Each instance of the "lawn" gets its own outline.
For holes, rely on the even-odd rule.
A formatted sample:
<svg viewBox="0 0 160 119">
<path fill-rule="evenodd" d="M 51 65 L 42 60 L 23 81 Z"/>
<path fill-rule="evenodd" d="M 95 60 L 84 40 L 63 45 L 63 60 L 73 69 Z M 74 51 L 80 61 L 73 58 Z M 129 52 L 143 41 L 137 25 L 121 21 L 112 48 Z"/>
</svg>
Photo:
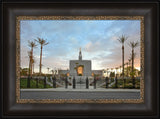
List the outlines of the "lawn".
<svg viewBox="0 0 160 119">
<path fill-rule="evenodd" d="M 27 88 L 27 79 L 20 79 L 20 88 Z M 36 80 L 32 79 L 31 81 L 30 79 L 30 88 L 37 88 L 36 85 Z M 39 80 L 38 83 L 38 88 L 44 88 L 44 81 L 43 80 Z M 46 84 L 46 88 L 53 88 L 51 86 Z"/>
<path fill-rule="evenodd" d="M 132 80 L 130 79 L 126 79 L 125 88 L 132 89 L 133 87 Z M 119 88 L 123 88 L 123 80 L 122 79 L 118 79 L 117 82 L 118 89 Z M 135 87 L 136 89 L 140 89 L 140 79 L 135 79 Z M 115 85 L 116 84 L 112 85 L 112 88 L 116 87 L 115 86 Z"/>
</svg>

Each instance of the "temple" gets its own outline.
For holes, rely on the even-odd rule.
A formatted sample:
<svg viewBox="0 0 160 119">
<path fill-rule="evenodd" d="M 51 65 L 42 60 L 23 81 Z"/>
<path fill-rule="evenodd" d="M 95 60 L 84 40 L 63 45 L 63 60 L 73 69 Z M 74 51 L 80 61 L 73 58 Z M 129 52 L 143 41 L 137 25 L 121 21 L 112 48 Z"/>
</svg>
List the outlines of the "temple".
<svg viewBox="0 0 160 119">
<path fill-rule="evenodd" d="M 82 57 L 81 49 L 80 48 L 79 55 L 79 59 L 77 60 L 70 60 L 70 65 L 69 63 L 70 71 L 69 72 L 70 76 L 91 76 L 92 75 L 91 68 L 91 60 L 83 60 Z"/>
<path fill-rule="evenodd" d="M 93 78 L 94 75 L 98 75 L 100 77 L 102 76 L 102 72 L 104 71 L 100 70 L 92 70 L 92 64 L 91 60 L 83 60 L 82 55 L 81 49 L 80 47 L 79 53 L 78 60 L 70 60 L 69 63 L 69 70 L 60 70 L 58 71 L 59 75 L 64 75 L 68 74 L 66 75 L 71 79 L 73 79 L 73 77 L 77 80 L 82 79 L 80 80 L 84 80 L 88 77 L 89 78 Z"/>
</svg>

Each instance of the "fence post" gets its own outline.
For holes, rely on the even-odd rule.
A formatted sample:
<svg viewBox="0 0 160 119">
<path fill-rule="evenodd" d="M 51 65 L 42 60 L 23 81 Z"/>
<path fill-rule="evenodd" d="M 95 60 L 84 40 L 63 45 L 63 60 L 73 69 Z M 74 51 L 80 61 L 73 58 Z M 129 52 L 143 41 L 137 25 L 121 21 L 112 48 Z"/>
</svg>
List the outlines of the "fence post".
<svg viewBox="0 0 160 119">
<path fill-rule="evenodd" d="M 38 88 L 38 78 L 36 78 L 36 88 Z"/>
<path fill-rule="evenodd" d="M 135 88 L 135 77 L 133 77 L 133 88 Z"/>
<path fill-rule="evenodd" d="M 86 89 L 89 89 L 89 81 L 87 76 L 86 81 Z"/>
<path fill-rule="evenodd" d="M 106 77 L 106 88 L 108 88 L 108 77 Z"/>
<path fill-rule="evenodd" d="M 94 89 L 96 89 L 96 78 L 94 76 Z"/>
<path fill-rule="evenodd" d="M 54 75 L 53 80 L 53 88 L 56 88 L 56 77 Z"/>
<path fill-rule="evenodd" d="M 76 87 L 76 84 L 75 77 L 73 77 L 73 89 L 77 88 Z"/>
<path fill-rule="evenodd" d="M 117 88 L 117 75 L 115 78 L 115 88 Z"/>
<path fill-rule="evenodd" d="M 126 79 L 124 77 L 124 89 L 126 84 Z"/>
<path fill-rule="evenodd" d="M 65 88 L 68 88 L 68 80 L 66 75 L 65 80 Z"/>
</svg>

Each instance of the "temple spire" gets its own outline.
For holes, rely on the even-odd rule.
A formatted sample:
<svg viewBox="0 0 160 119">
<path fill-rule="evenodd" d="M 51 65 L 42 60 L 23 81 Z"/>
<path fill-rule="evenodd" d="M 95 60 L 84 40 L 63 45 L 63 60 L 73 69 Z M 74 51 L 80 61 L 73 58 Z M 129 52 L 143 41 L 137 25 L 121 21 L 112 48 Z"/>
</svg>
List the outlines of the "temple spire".
<svg viewBox="0 0 160 119">
<path fill-rule="evenodd" d="M 79 56 L 79 60 L 82 60 L 82 56 L 81 49 L 80 47 Z"/>
</svg>

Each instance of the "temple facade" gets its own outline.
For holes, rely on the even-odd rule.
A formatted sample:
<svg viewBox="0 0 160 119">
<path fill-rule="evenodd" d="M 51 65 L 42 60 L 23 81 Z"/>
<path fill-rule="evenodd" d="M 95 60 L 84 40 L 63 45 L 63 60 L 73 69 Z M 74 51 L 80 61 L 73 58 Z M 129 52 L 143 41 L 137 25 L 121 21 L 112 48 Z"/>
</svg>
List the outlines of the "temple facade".
<svg viewBox="0 0 160 119">
<path fill-rule="evenodd" d="M 69 74 L 71 76 L 91 76 L 92 74 L 91 68 L 92 70 L 91 65 L 91 60 L 83 60 L 82 58 L 82 54 L 80 49 L 79 53 L 79 57 L 78 60 L 70 60 L 69 69 L 70 67 Z"/>
<path fill-rule="evenodd" d="M 91 60 L 84 60 L 82 59 L 82 55 L 81 48 L 79 52 L 78 60 L 70 60 L 69 63 L 69 70 L 61 70 L 57 71 L 59 72 L 59 75 L 63 75 L 61 74 L 66 75 L 67 73 L 67 76 L 73 79 L 74 76 L 77 80 L 79 77 L 80 77 L 84 79 L 86 79 L 86 77 L 90 78 L 94 76 L 95 75 L 99 75 L 100 78 L 103 74 L 103 71 L 101 70 L 92 70 L 92 64 Z"/>
</svg>

